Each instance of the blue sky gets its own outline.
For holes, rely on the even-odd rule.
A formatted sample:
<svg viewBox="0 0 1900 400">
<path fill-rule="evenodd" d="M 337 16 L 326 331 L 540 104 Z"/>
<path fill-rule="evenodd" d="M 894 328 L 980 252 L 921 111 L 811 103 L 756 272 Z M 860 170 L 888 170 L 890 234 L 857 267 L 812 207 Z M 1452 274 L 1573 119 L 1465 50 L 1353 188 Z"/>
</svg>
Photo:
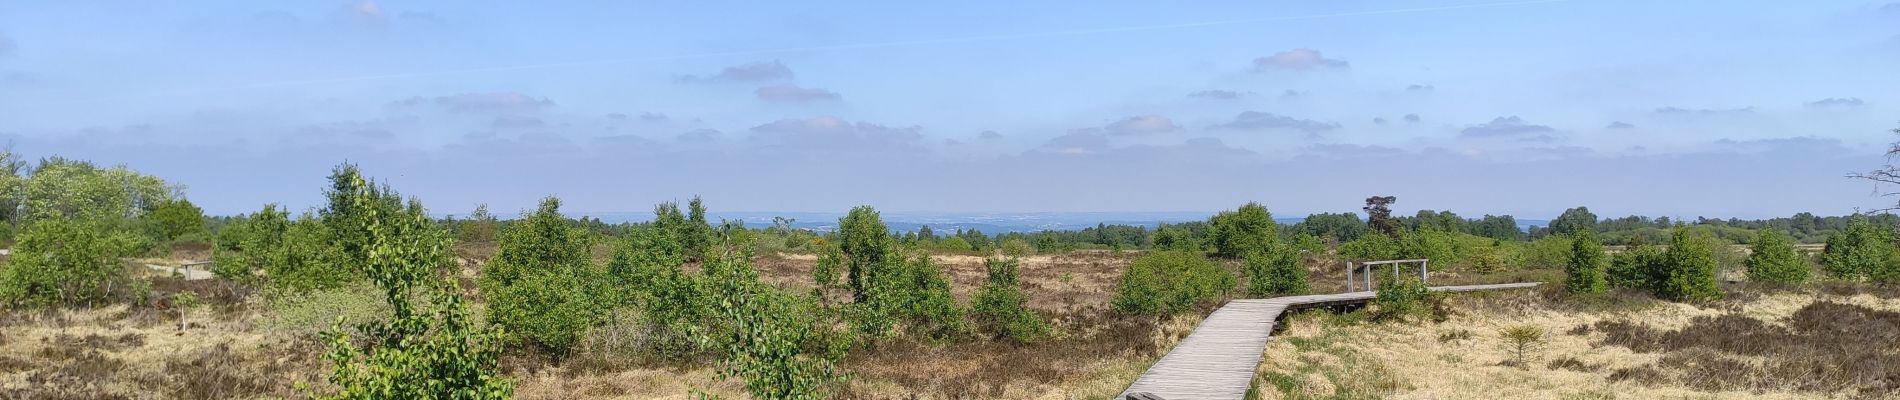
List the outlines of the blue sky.
<svg viewBox="0 0 1900 400">
<path fill-rule="evenodd" d="M 908 211 L 1203 211 L 1259 200 L 1281 214 L 1355 210 L 1366 195 L 1397 195 L 1401 211 L 1422 208 L 1546 218 L 1570 206 L 1587 205 L 1603 214 L 1763 217 L 1806 211 L 1835 215 L 1883 205 L 1867 184 L 1840 176 L 1879 166 L 1900 114 L 1900 4 L 1883 1 L 1568 1 L 930 2 L 239 2 L 0 2 L 0 136 L 26 157 L 61 155 L 129 165 L 186 185 L 191 199 L 215 213 L 246 212 L 272 201 L 300 208 L 315 204 L 328 167 L 349 159 L 441 212 L 459 212 L 484 202 L 499 210 L 520 209 L 551 193 L 578 211 L 628 211 L 699 193 L 724 210 L 839 211 L 861 203 Z"/>
</svg>

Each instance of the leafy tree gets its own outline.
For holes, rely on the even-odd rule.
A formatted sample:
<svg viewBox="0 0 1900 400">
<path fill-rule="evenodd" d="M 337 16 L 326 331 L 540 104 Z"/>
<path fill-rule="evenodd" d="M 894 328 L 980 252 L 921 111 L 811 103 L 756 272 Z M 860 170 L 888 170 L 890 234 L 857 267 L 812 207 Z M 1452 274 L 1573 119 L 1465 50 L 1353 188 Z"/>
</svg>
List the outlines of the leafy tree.
<svg viewBox="0 0 1900 400">
<path fill-rule="evenodd" d="M 560 200 L 550 197 L 543 200 L 536 211 L 523 220 L 508 226 L 501 234 L 498 251 L 485 266 L 481 283 L 490 300 L 488 309 L 490 321 L 557 354 L 565 353 L 585 329 L 594 325 L 602 311 L 600 305 L 591 297 L 590 282 L 594 282 L 590 254 L 591 243 L 585 232 L 570 225 L 568 219 L 559 213 Z"/>
<path fill-rule="evenodd" d="M 35 218 L 56 217 L 78 218 L 108 223 L 117 223 L 139 217 L 174 198 L 175 187 L 154 176 L 140 174 L 123 166 L 102 169 L 90 162 L 52 157 L 42 160 L 21 184 L 21 191 L 24 222 Z"/>
<path fill-rule="evenodd" d="M 1277 225 L 1268 209 L 1258 203 L 1250 202 L 1233 211 L 1224 211 L 1212 217 L 1209 222 L 1210 228 L 1210 237 L 1216 255 L 1223 257 L 1236 258 L 1251 254 L 1265 251 L 1278 240 Z"/>
<path fill-rule="evenodd" d="M 1550 223 L 1549 231 L 1553 234 L 1573 234 L 1583 231 L 1591 231 L 1595 233 L 1599 217 L 1589 211 L 1587 207 L 1577 207 L 1566 210 Z"/>
<path fill-rule="evenodd" d="M 853 291 L 855 302 L 864 302 L 868 296 L 868 284 L 886 265 L 886 255 L 890 253 L 892 241 L 888 227 L 882 221 L 877 211 L 869 206 L 860 206 L 853 209 L 839 221 L 838 235 L 838 246 L 844 257 L 848 284 Z"/>
<path fill-rule="evenodd" d="M 1497 216 L 1487 214 L 1471 226 L 1471 233 L 1476 235 L 1504 241 L 1518 241 L 1524 238 L 1523 231 L 1519 228 L 1515 218 L 1509 215 Z"/>
<path fill-rule="evenodd" d="M 951 236 L 941 240 L 937 246 L 940 249 L 953 252 L 971 252 L 976 250 L 968 241 L 961 237 Z"/>
<path fill-rule="evenodd" d="M 1282 295 L 1303 294 L 1309 289 L 1307 279 L 1308 271 L 1299 265 L 1298 250 L 1279 244 L 1271 251 L 1254 254 L 1246 258 L 1243 268 L 1248 277 L 1247 295 L 1258 298 Z"/>
<path fill-rule="evenodd" d="M 502 332 L 475 324 L 452 281 L 440 273 L 450 260 L 445 252 L 450 243 L 449 236 L 434 225 L 418 202 L 411 201 L 406 208 L 392 212 L 370 205 L 384 200 L 370 196 L 366 190 L 340 196 L 349 209 L 365 211 L 357 215 L 367 236 L 360 242 L 366 263 L 361 269 L 383 291 L 393 313 L 387 320 L 369 321 L 357 326 L 354 334 L 342 329 L 342 319 L 322 336 L 329 349 L 322 356 L 334 364 L 329 380 L 338 390 L 316 397 L 328 399 L 374 399 L 397 398 L 434 399 L 505 399 L 513 396 L 514 383 L 497 371 Z M 377 196 L 397 196 L 392 192 L 382 191 Z M 368 186 L 356 176 L 358 186 Z"/>
<path fill-rule="evenodd" d="M 1371 316 L 1377 320 L 1402 320 L 1425 311 L 1424 304 L 1433 297 L 1428 287 L 1415 276 L 1406 274 L 1396 276 L 1388 274 L 1378 274 L 1379 283 L 1375 290 L 1375 296 L 1371 304 L 1374 308 Z"/>
<path fill-rule="evenodd" d="M 1573 235 L 1570 255 L 1566 268 L 1566 289 L 1571 293 L 1584 294 L 1601 293 L 1608 287 L 1606 272 L 1607 260 L 1602 246 L 1591 231 L 1585 230 Z"/>
<path fill-rule="evenodd" d="M 1717 286 L 1715 273 L 1716 267 L 1712 238 L 1696 234 L 1685 228 L 1676 228 L 1672 235 L 1671 242 L 1663 257 L 1668 264 L 1660 287 L 1656 288 L 1656 294 L 1661 298 L 1683 301 L 1697 301 L 1719 299 L 1723 295 Z"/>
<path fill-rule="evenodd" d="M 702 258 L 710 249 L 713 236 L 713 229 L 708 220 L 707 212 L 700 197 L 695 195 L 689 202 L 687 219 L 684 231 L 680 236 L 688 256 L 693 259 Z"/>
<path fill-rule="evenodd" d="M 1607 274 L 1607 281 L 1612 287 L 1651 290 L 1659 286 L 1668 277 L 1663 272 L 1669 268 L 1668 261 L 1663 249 L 1652 245 L 1638 245 L 1614 256 Z"/>
<path fill-rule="evenodd" d="M 1355 240 L 1369 231 L 1369 226 L 1354 213 L 1319 213 L 1310 215 L 1293 227 L 1294 230 L 1320 237 L 1330 236 L 1334 239 L 1341 242 L 1347 242 Z"/>
<path fill-rule="evenodd" d="M 1389 260 L 1401 257 L 1401 249 L 1398 242 L 1388 235 L 1364 235 L 1353 241 L 1341 244 L 1338 249 L 1338 253 L 1343 256 L 1360 260 Z"/>
<path fill-rule="evenodd" d="M 1751 253 L 1745 262 L 1750 280 L 1762 282 L 1772 282 L 1786 284 L 1799 284 L 1807 281 L 1809 270 L 1806 261 L 1798 254 L 1790 241 L 1776 229 L 1761 229 L 1751 244 Z"/>
<path fill-rule="evenodd" d="M 42 307 L 63 304 L 88 304 L 107 299 L 116 283 L 121 283 L 127 275 L 117 259 L 128 252 L 124 245 L 111 239 L 102 223 L 58 215 L 51 215 L 33 220 L 19 233 L 9 262 L 0 266 L 0 303 L 10 306 Z"/>
<path fill-rule="evenodd" d="M 1875 226 L 1865 218 L 1855 218 L 1849 220 L 1845 230 L 1829 237 L 1822 255 L 1822 260 L 1826 271 L 1836 279 L 1857 280 L 1877 276 L 1883 271 L 1896 269 L 1900 264 L 1894 248 L 1896 241 L 1892 230 Z"/>
<path fill-rule="evenodd" d="M 1163 224 L 1158 226 L 1153 237 L 1152 249 L 1159 250 L 1200 251 L 1200 245 L 1187 230 Z"/>
<path fill-rule="evenodd" d="M 1392 238 L 1396 238 L 1400 235 L 1402 228 L 1400 222 L 1393 218 L 1389 206 L 1397 201 L 1396 196 L 1373 196 L 1366 199 L 1366 205 L 1362 208 L 1368 215 L 1367 224 L 1375 230 Z"/>
<path fill-rule="evenodd" d="M 985 260 L 987 275 L 986 282 L 972 300 L 971 313 L 982 331 L 995 337 L 1006 338 L 1020 342 L 1034 342 L 1049 336 L 1050 327 L 1036 313 L 1027 307 L 1028 297 L 1020 288 L 1018 267 L 1020 263 L 1019 259 L 991 257 Z"/>
<path fill-rule="evenodd" d="M 170 200 L 159 203 L 154 210 L 146 215 L 154 226 L 162 240 L 175 240 L 190 234 L 202 233 L 206 230 L 205 218 L 201 209 L 185 199 L 180 198 L 175 200 Z"/>
<path fill-rule="evenodd" d="M 467 243 L 490 243 L 496 240 L 499 230 L 499 223 L 496 217 L 489 212 L 486 203 L 478 206 L 459 224 L 458 237 L 458 242 Z"/>
<path fill-rule="evenodd" d="M 1232 274 L 1216 265 L 1199 252 L 1179 251 L 1160 251 L 1144 255 L 1132 262 L 1123 273 L 1111 306 L 1115 311 L 1126 314 L 1169 314 L 1187 310 L 1199 304 L 1216 300 L 1230 292 L 1236 283 Z"/>
<path fill-rule="evenodd" d="M 694 330 L 693 340 L 702 347 L 714 350 L 719 360 L 719 377 L 724 378 L 740 378 L 750 396 L 762 399 L 825 399 L 844 377 L 836 363 L 845 356 L 844 342 L 835 339 L 815 316 L 816 306 L 798 297 L 787 294 L 759 281 L 756 271 L 748 262 L 750 254 L 714 255 L 706 264 L 706 291 L 713 306 L 711 316 L 723 329 Z"/>
</svg>

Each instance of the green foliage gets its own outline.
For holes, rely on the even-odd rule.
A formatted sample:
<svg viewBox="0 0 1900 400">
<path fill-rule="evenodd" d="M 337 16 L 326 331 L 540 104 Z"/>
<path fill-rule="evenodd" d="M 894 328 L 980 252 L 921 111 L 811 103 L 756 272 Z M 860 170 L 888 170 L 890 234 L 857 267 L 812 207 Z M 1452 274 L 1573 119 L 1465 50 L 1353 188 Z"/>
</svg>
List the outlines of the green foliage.
<svg viewBox="0 0 1900 400">
<path fill-rule="evenodd" d="M 759 281 L 756 272 L 748 261 L 750 254 L 735 254 L 711 258 L 705 265 L 706 292 L 713 311 L 711 316 L 722 329 L 694 329 L 693 340 L 702 347 L 714 350 L 719 357 L 719 377 L 724 378 L 740 378 L 751 397 L 763 399 L 825 399 L 845 377 L 837 366 L 847 347 L 834 335 L 830 335 L 825 323 L 816 317 L 817 306 L 807 299 L 785 293 Z"/>
<path fill-rule="evenodd" d="M 1309 215 L 1299 223 L 1293 226 L 1293 230 L 1306 233 L 1318 237 L 1325 237 L 1329 236 L 1339 241 L 1348 242 L 1355 240 L 1369 232 L 1371 228 L 1354 213 L 1320 213 Z"/>
<path fill-rule="evenodd" d="M 1341 244 L 1338 249 L 1338 254 L 1345 257 L 1361 260 L 1386 260 L 1397 259 L 1402 256 L 1402 250 L 1398 242 L 1386 235 L 1379 234 L 1375 235 L 1364 235 L 1354 240 Z"/>
<path fill-rule="evenodd" d="M 581 333 L 598 321 L 605 313 L 603 301 L 595 298 L 596 274 L 590 260 L 591 241 L 585 232 L 573 227 L 559 211 L 560 201 L 550 196 L 542 201 L 537 211 L 503 230 L 496 255 L 486 264 L 481 283 L 489 299 L 489 321 L 558 355 L 563 354 L 580 338 Z"/>
<path fill-rule="evenodd" d="M 1764 229 L 1759 231 L 1750 248 L 1751 252 L 1745 263 L 1750 281 L 1790 284 L 1800 284 L 1808 279 L 1810 270 L 1806 259 L 1797 253 L 1792 244 L 1785 235 L 1774 229 Z"/>
<path fill-rule="evenodd" d="M 1565 210 L 1558 218 L 1551 221 L 1549 229 L 1550 233 L 1567 235 L 1589 230 L 1594 233 L 1597 229 L 1598 217 L 1589 211 L 1588 207 L 1577 207 Z"/>
<path fill-rule="evenodd" d="M 1195 239 L 1190 231 L 1174 226 L 1164 224 L 1158 226 L 1152 238 L 1152 249 L 1162 251 L 1200 251 L 1201 247 L 1199 242 Z"/>
<path fill-rule="evenodd" d="M 1441 230 L 1433 227 L 1425 227 L 1418 230 L 1402 233 L 1397 258 L 1416 259 L 1430 259 L 1428 266 L 1442 269 L 1444 266 L 1457 265 L 1463 261 L 1463 256 L 1459 241 L 1459 236 L 1464 234 Z"/>
<path fill-rule="evenodd" d="M 1532 269 L 1559 268 L 1567 266 L 1573 245 L 1571 236 L 1565 235 L 1551 235 L 1528 242 L 1521 247 L 1516 255 L 1514 262 L 1523 268 Z"/>
<path fill-rule="evenodd" d="M 1428 287 L 1415 276 L 1403 273 L 1396 277 L 1390 274 L 1378 274 L 1379 280 L 1372 303 L 1373 309 L 1371 316 L 1376 320 L 1402 320 L 1428 311 L 1424 304 L 1433 297 Z"/>
<path fill-rule="evenodd" d="M 496 217 L 489 212 L 485 203 L 477 206 L 470 214 L 457 225 L 457 241 L 461 243 L 490 243 L 495 241 L 499 232 L 499 223 Z"/>
<path fill-rule="evenodd" d="M 1050 333 L 1050 327 L 1041 317 L 1027 307 L 1028 297 L 1020 288 L 1018 259 L 990 257 L 985 260 L 987 275 L 986 282 L 972 300 L 971 313 L 981 331 L 995 337 L 1024 342 L 1033 342 L 1045 339 Z"/>
<path fill-rule="evenodd" d="M 1566 266 L 1566 289 L 1572 294 L 1587 294 L 1600 293 L 1606 290 L 1608 285 L 1606 273 L 1607 260 L 1602 246 L 1591 231 L 1581 231 L 1573 237 L 1569 260 Z"/>
<path fill-rule="evenodd" d="M 1545 330 L 1533 325 L 1520 325 L 1507 328 L 1500 333 L 1506 344 L 1507 348 L 1515 357 L 1515 364 L 1520 367 L 1528 366 L 1527 361 L 1535 352 L 1543 347 L 1545 343 Z"/>
<path fill-rule="evenodd" d="M 861 206 L 851 209 L 846 216 L 840 219 L 837 235 L 839 248 L 844 257 L 848 284 L 853 291 L 855 302 L 865 302 L 870 294 L 869 283 L 887 263 L 886 256 L 891 253 L 892 240 L 888 228 L 882 221 L 877 211 L 869 206 Z"/>
<path fill-rule="evenodd" d="M 1288 246 L 1280 245 L 1270 251 L 1251 255 L 1244 260 L 1243 270 L 1248 279 L 1247 296 L 1260 298 L 1283 295 L 1303 294 L 1309 290 L 1307 279 L 1308 271 L 1300 265 L 1298 251 Z"/>
<path fill-rule="evenodd" d="M 145 218 L 149 220 L 161 240 L 174 240 L 193 234 L 199 234 L 206 230 L 205 218 L 201 209 L 186 199 L 181 198 L 161 202 L 149 213 L 145 214 Z"/>
<path fill-rule="evenodd" d="M 1214 263 L 1198 252 L 1188 251 L 1159 251 L 1144 255 L 1130 263 L 1124 272 L 1111 305 L 1115 311 L 1127 314 L 1169 314 L 1187 310 L 1201 303 L 1214 301 L 1229 293 L 1236 284 L 1234 276 Z"/>
<path fill-rule="evenodd" d="M 1718 299 L 1723 296 L 1716 283 L 1716 261 L 1713 252 L 1715 244 L 1713 238 L 1693 232 L 1685 228 L 1677 228 L 1672 234 L 1670 245 L 1662 257 L 1667 264 L 1661 276 L 1660 286 L 1653 288 L 1657 296 L 1666 299 L 1681 301 L 1700 301 Z"/>
<path fill-rule="evenodd" d="M 333 208 L 339 202 L 350 210 L 362 210 L 355 221 L 367 235 L 357 242 L 366 258 L 362 269 L 383 292 L 385 301 L 392 307 L 388 320 L 374 320 L 357 326 L 354 335 L 342 329 L 342 319 L 322 335 L 329 349 L 322 356 L 334 364 L 329 380 L 338 391 L 315 397 L 329 399 L 375 399 L 398 398 L 435 399 L 505 399 L 513 396 L 514 383 L 496 371 L 502 333 L 480 327 L 472 320 L 454 283 L 439 273 L 449 261 L 446 252 L 450 242 L 447 234 L 435 226 L 418 202 L 411 201 L 406 208 L 392 212 L 370 205 L 396 195 L 386 190 L 373 193 L 359 190 L 333 197 Z M 352 177 L 357 188 L 368 186 L 358 177 Z"/>
<path fill-rule="evenodd" d="M 122 284 L 127 275 L 117 258 L 127 253 L 126 245 L 110 237 L 103 223 L 56 215 L 34 219 L 17 235 L 11 259 L 0 268 L 0 303 L 13 307 L 41 307 L 54 305 L 91 303 L 107 299 L 116 283 Z"/>
<path fill-rule="evenodd" d="M 1210 230 L 1210 241 L 1216 255 L 1221 257 L 1236 258 L 1267 251 L 1278 239 L 1277 224 L 1272 218 L 1271 213 L 1259 203 L 1250 202 L 1233 211 L 1224 211 L 1212 217 L 1209 222 Z"/>
<path fill-rule="evenodd" d="M 1019 238 L 1011 238 L 1001 241 L 998 247 L 998 251 L 1005 255 L 1017 257 L 1020 257 L 1036 253 L 1034 249 L 1025 239 Z"/>
<path fill-rule="evenodd" d="M 1829 237 L 1821 258 L 1826 271 L 1836 279 L 1853 280 L 1867 279 L 1884 283 L 1900 283 L 1900 252 L 1896 252 L 1896 240 L 1892 229 L 1873 225 L 1865 218 L 1856 218 L 1849 221 L 1845 230 Z"/>
<path fill-rule="evenodd" d="M 955 236 L 951 236 L 942 240 L 937 243 L 937 248 L 945 251 L 954 252 L 971 252 L 976 250 L 965 238 Z"/>
<path fill-rule="evenodd" d="M 329 230 L 330 226 L 307 216 L 293 221 L 273 204 L 248 216 L 238 225 L 226 228 L 232 235 L 220 235 L 219 251 L 216 255 L 213 273 L 220 278 L 241 282 L 254 282 L 262 279 L 267 287 L 281 289 L 285 293 L 341 287 L 359 279 L 337 248 L 331 245 L 334 236 Z"/>
<path fill-rule="evenodd" d="M 1650 290 L 1661 285 L 1666 276 L 1661 273 L 1668 268 L 1667 259 L 1661 247 L 1650 245 L 1638 245 L 1614 256 L 1607 274 L 1607 280 L 1611 287 Z"/>
<path fill-rule="evenodd" d="M 20 205 L 23 209 L 21 223 L 39 218 L 62 217 L 116 223 L 140 217 L 160 205 L 172 201 L 175 188 L 157 177 L 140 174 L 123 166 L 102 169 L 90 162 L 52 157 L 42 160 L 21 184 Z"/>
<path fill-rule="evenodd" d="M 967 330 L 962 317 L 962 311 L 952 295 L 950 282 L 947 276 L 937 267 L 928 254 L 918 254 L 912 257 L 905 257 L 900 254 L 893 254 L 886 257 L 892 265 L 883 268 L 883 273 L 872 276 L 871 293 L 864 305 L 875 309 L 878 314 L 904 321 L 906 332 L 934 339 L 947 339 Z"/>
<path fill-rule="evenodd" d="M 365 283 L 321 290 L 299 291 L 265 288 L 266 294 L 258 297 L 268 311 L 262 326 L 266 331 L 300 337 L 315 338 L 339 318 L 359 321 L 379 318 L 391 314 L 391 308 L 384 300 L 379 290 Z"/>
</svg>

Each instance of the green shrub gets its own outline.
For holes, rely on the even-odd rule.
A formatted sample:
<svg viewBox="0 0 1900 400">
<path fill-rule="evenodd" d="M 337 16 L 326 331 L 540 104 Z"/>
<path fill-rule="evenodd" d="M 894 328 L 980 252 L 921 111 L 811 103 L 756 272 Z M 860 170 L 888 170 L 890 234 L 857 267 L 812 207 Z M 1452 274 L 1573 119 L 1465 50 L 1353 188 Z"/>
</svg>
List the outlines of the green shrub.
<svg viewBox="0 0 1900 400">
<path fill-rule="evenodd" d="M 1522 268 L 1530 269 L 1561 268 L 1567 265 L 1573 244 L 1571 236 L 1563 235 L 1552 235 L 1528 242 L 1519 249 L 1515 263 Z"/>
<path fill-rule="evenodd" d="M 1667 277 L 1661 274 L 1667 267 L 1667 259 L 1662 248 L 1650 245 L 1639 245 L 1627 249 L 1613 257 L 1611 265 L 1607 273 L 1607 280 L 1611 287 L 1649 290 L 1658 286 Z"/>
<path fill-rule="evenodd" d="M 1566 268 L 1566 288 L 1568 292 L 1578 294 L 1588 294 L 1601 293 L 1607 289 L 1606 264 L 1608 263 L 1602 245 L 1596 240 L 1592 231 L 1585 230 L 1576 234 L 1572 241 L 1571 253 Z"/>
<path fill-rule="evenodd" d="M 887 257 L 891 252 L 892 240 L 888 229 L 875 209 L 868 206 L 861 206 L 852 209 L 846 216 L 840 219 L 837 235 L 838 248 L 843 256 L 846 267 L 847 283 L 853 291 L 855 302 L 864 302 L 868 298 L 871 277 L 886 266 Z"/>
<path fill-rule="evenodd" d="M 1260 298 L 1281 295 L 1304 294 L 1308 289 L 1308 271 L 1300 265 L 1298 251 L 1288 246 L 1278 245 L 1270 252 L 1254 254 L 1245 259 L 1243 269 L 1248 278 L 1247 294 L 1251 297 Z"/>
<path fill-rule="evenodd" d="M 322 335 L 328 348 L 322 357 L 332 362 L 332 373 L 327 377 L 337 391 L 313 397 L 327 399 L 506 399 L 513 396 L 514 382 L 498 372 L 501 332 L 476 325 L 453 282 L 441 274 L 450 260 L 445 252 L 450 243 L 447 233 L 437 228 L 418 202 L 411 201 L 407 207 L 392 213 L 368 205 L 396 196 L 394 192 L 362 190 L 369 185 L 358 176 L 351 175 L 345 192 L 337 193 L 332 199 L 364 212 L 358 216 L 367 235 L 354 242 L 365 257 L 362 269 L 383 292 L 385 302 L 392 307 L 389 320 L 374 320 L 358 325 L 353 334 L 344 330 L 342 318 Z"/>
<path fill-rule="evenodd" d="M 1210 218 L 1209 223 L 1209 238 L 1217 257 L 1238 258 L 1252 254 L 1266 252 L 1278 239 L 1277 228 L 1278 224 L 1273 220 L 1270 212 L 1263 206 L 1257 203 L 1250 202 L 1233 211 L 1224 211 Z"/>
<path fill-rule="evenodd" d="M 315 337 L 339 318 L 358 321 L 365 321 L 385 318 L 390 315 L 391 309 L 377 289 L 367 284 L 358 284 L 343 287 L 306 291 L 266 288 L 262 296 L 256 297 L 269 312 L 263 326 L 266 331 L 298 337 Z"/>
<path fill-rule="evenodd" d="M 1660 298 L 1682 301 L 1698 301 L 1718 299 L 1723 295 L 1716 283 L 1716 262 L 1713 250 L 1715 244 L 1713 238 L 1693 232 L 1686 228 L 1677 228 L 1672 234 L 1670 246 L 1664 253 L 1664 260 L 1668 263 L 1659 286 L 1654 291 Z"/>
<path fill-rule="evenodd" d="M 586 329 L 594 324 L 606 311 L 606 301 L 595 296 L 605 292 L 594 289 L 598 284 L 591 260 L 591 241 L 586 232 L 572 226 L 559 212 L 560 200 L 551 197 L 543 200 L 537 211 L 522 220 L 507 226 L 500 235 L 498 252 L 485 266 L 481 280 L 482 288 L 489 298 L 489 321 L 558 355 L 564 354 Z"/>
<path fill-rule="evenodd" d="M 845 356 L 848 342 L 828 329 L 829 324 L 817 318 L 818 306 L 809 299 L 785 293 L 759 281 L 756 272 L 749 263 L 749 253 L 710 259 L 705 266 L 708 301 L 717 305 L 710 316 L 721 329 L 697 330 L 692 339 L 702 347 L 711 349 L 719 356 L 719 378 L 738 378 L 752 397 L 763 399 L 826 399 L 845 377 L 836 364 Z"/>
<path fill-rule="evenodd" d="M 1401 320 L 1428 311 L 1425 304 L 1433 295 L 1425 284 L 1419 281 L 1417 277 L 1405 273 L 1395 277 L 1389 274 L 1380 274 L 1380 281 L 1375 291 L 1375 297 L 1371 303 L 1373 307 L 1371 315 L 1376 320 Z"/>
<path fill-rule="evenodd" d="M 1236 280 L 1232 274 L 1216 265 L 1197 251 L 1159 251 L 1144 255 L 1131 263 L 1124 272 L 1111 305 L 1115 311 L 1127 314 L 1168 314 L 1187 310 L 1198 304 L 1217 300 L 1231 291 Z"/>
<path fill-rule="evenodd" d="M 1807 264 L 1807 260 L 1798 254 L 1790 241 L 1776 229 L 1761 229 L 1751 244 L 1751 252 L 1745 263 L 1751 281 L 1787 284 L 1799 284 L 1805 282 L 1808 278 L 1810 270 Z"/>
<path fill-rule="evenodd" d="M 1367 234 L 1340 245 L 1338 249 L 1339 255 L 1349 258 L 1368 261 L 1397 259 L 1401 257 L 1401 249 L 1399 243 L 1388 236 L 1382 235 Z"/>
<path fill-rule="evenodd" d="M 1895 251 L 1896 240 L 1893 232 L 1887 228 L 1876 226 L 1863 217 L 1849 219 L 1847 228 L 1843 231 L 1829 236 L 1822 254 L 1822 262 L 1827 272 L 1836 279 L 1851 280 L 1869 279 L 1885 283 L 1900 283 L 1900 253 Z"/>
<path fill-rule="evenodd" d="M 178 239 L 205 231 L 206 227 L 205 218 L 201 209 L 186 199 L 181 198 L 161 202 L 151 211 L 143 216 L 156 228 L 159 239 L 168 241 Z"/>
<path fill-rule="evenodd" d="M 1027 307 L 1028 297 L 1020 288 L 1019 273 L 1019 259 L 991 257 L 985 260 L 987 275 L 986 282 L 972 300 L 971 312 L 979 329 L 993 337 L 1005 338 L 1021 342 L 1034 342 L 1049 336 L 1050 328 L 1041 317 Z"/>
<path fill-rule="evenodd" d="M 937 247 L 942 250 L 953 252 L 970 252 L 975 251 L 974 247 L 966 240 L 961 237 L 951 236 L 937 243 Z"/>
<path fill-rule="evenodd" d="M 876 277 L 874 307 L 883 308 L 890 315 L 904 320 L 907 332 L 934 339 L 948 339 L 966 330 L 962 316 L 962 311 L 952 295 L 950 281 L 927 254 L 919 254 L 913 257 L 896 256 L 892 258 L 897 265 L 891 266 L 889 274 Z"/>
<path fill-rule="evenodd" d="M 124 287 L 127 275 L 118 258 L 128 252 L 123 242 L 115 241 L 102 223 L 57 216 L 49 216 L 33 220 L 19 233 L 9 262 L 0 266 L 0 303 L 15 306 L 41 307 L 54 305 L 92 303 L 108 299 L 113 287 Z"/>
</svg>

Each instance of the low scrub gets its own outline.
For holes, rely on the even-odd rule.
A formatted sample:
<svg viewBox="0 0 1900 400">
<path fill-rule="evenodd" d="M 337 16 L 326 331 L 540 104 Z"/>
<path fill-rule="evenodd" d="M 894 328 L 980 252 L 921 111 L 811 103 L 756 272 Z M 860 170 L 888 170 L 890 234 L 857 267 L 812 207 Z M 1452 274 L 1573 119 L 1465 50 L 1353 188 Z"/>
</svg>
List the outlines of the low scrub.
<svg viewBox="0 0 1900 400">
<path fill-rule="evenodd" d="M 1228 294 L 1236 284 L 1235 277 L 1198 252 L 1184 251 L 1163 251 L 1145 255 L 1132 262 L 1124 272 L 1111 305 L 1115 311 L 1127 314 L 1164 314 L 1184 311 L 1199 304 L 1212 302 Z"/>
</svg>

